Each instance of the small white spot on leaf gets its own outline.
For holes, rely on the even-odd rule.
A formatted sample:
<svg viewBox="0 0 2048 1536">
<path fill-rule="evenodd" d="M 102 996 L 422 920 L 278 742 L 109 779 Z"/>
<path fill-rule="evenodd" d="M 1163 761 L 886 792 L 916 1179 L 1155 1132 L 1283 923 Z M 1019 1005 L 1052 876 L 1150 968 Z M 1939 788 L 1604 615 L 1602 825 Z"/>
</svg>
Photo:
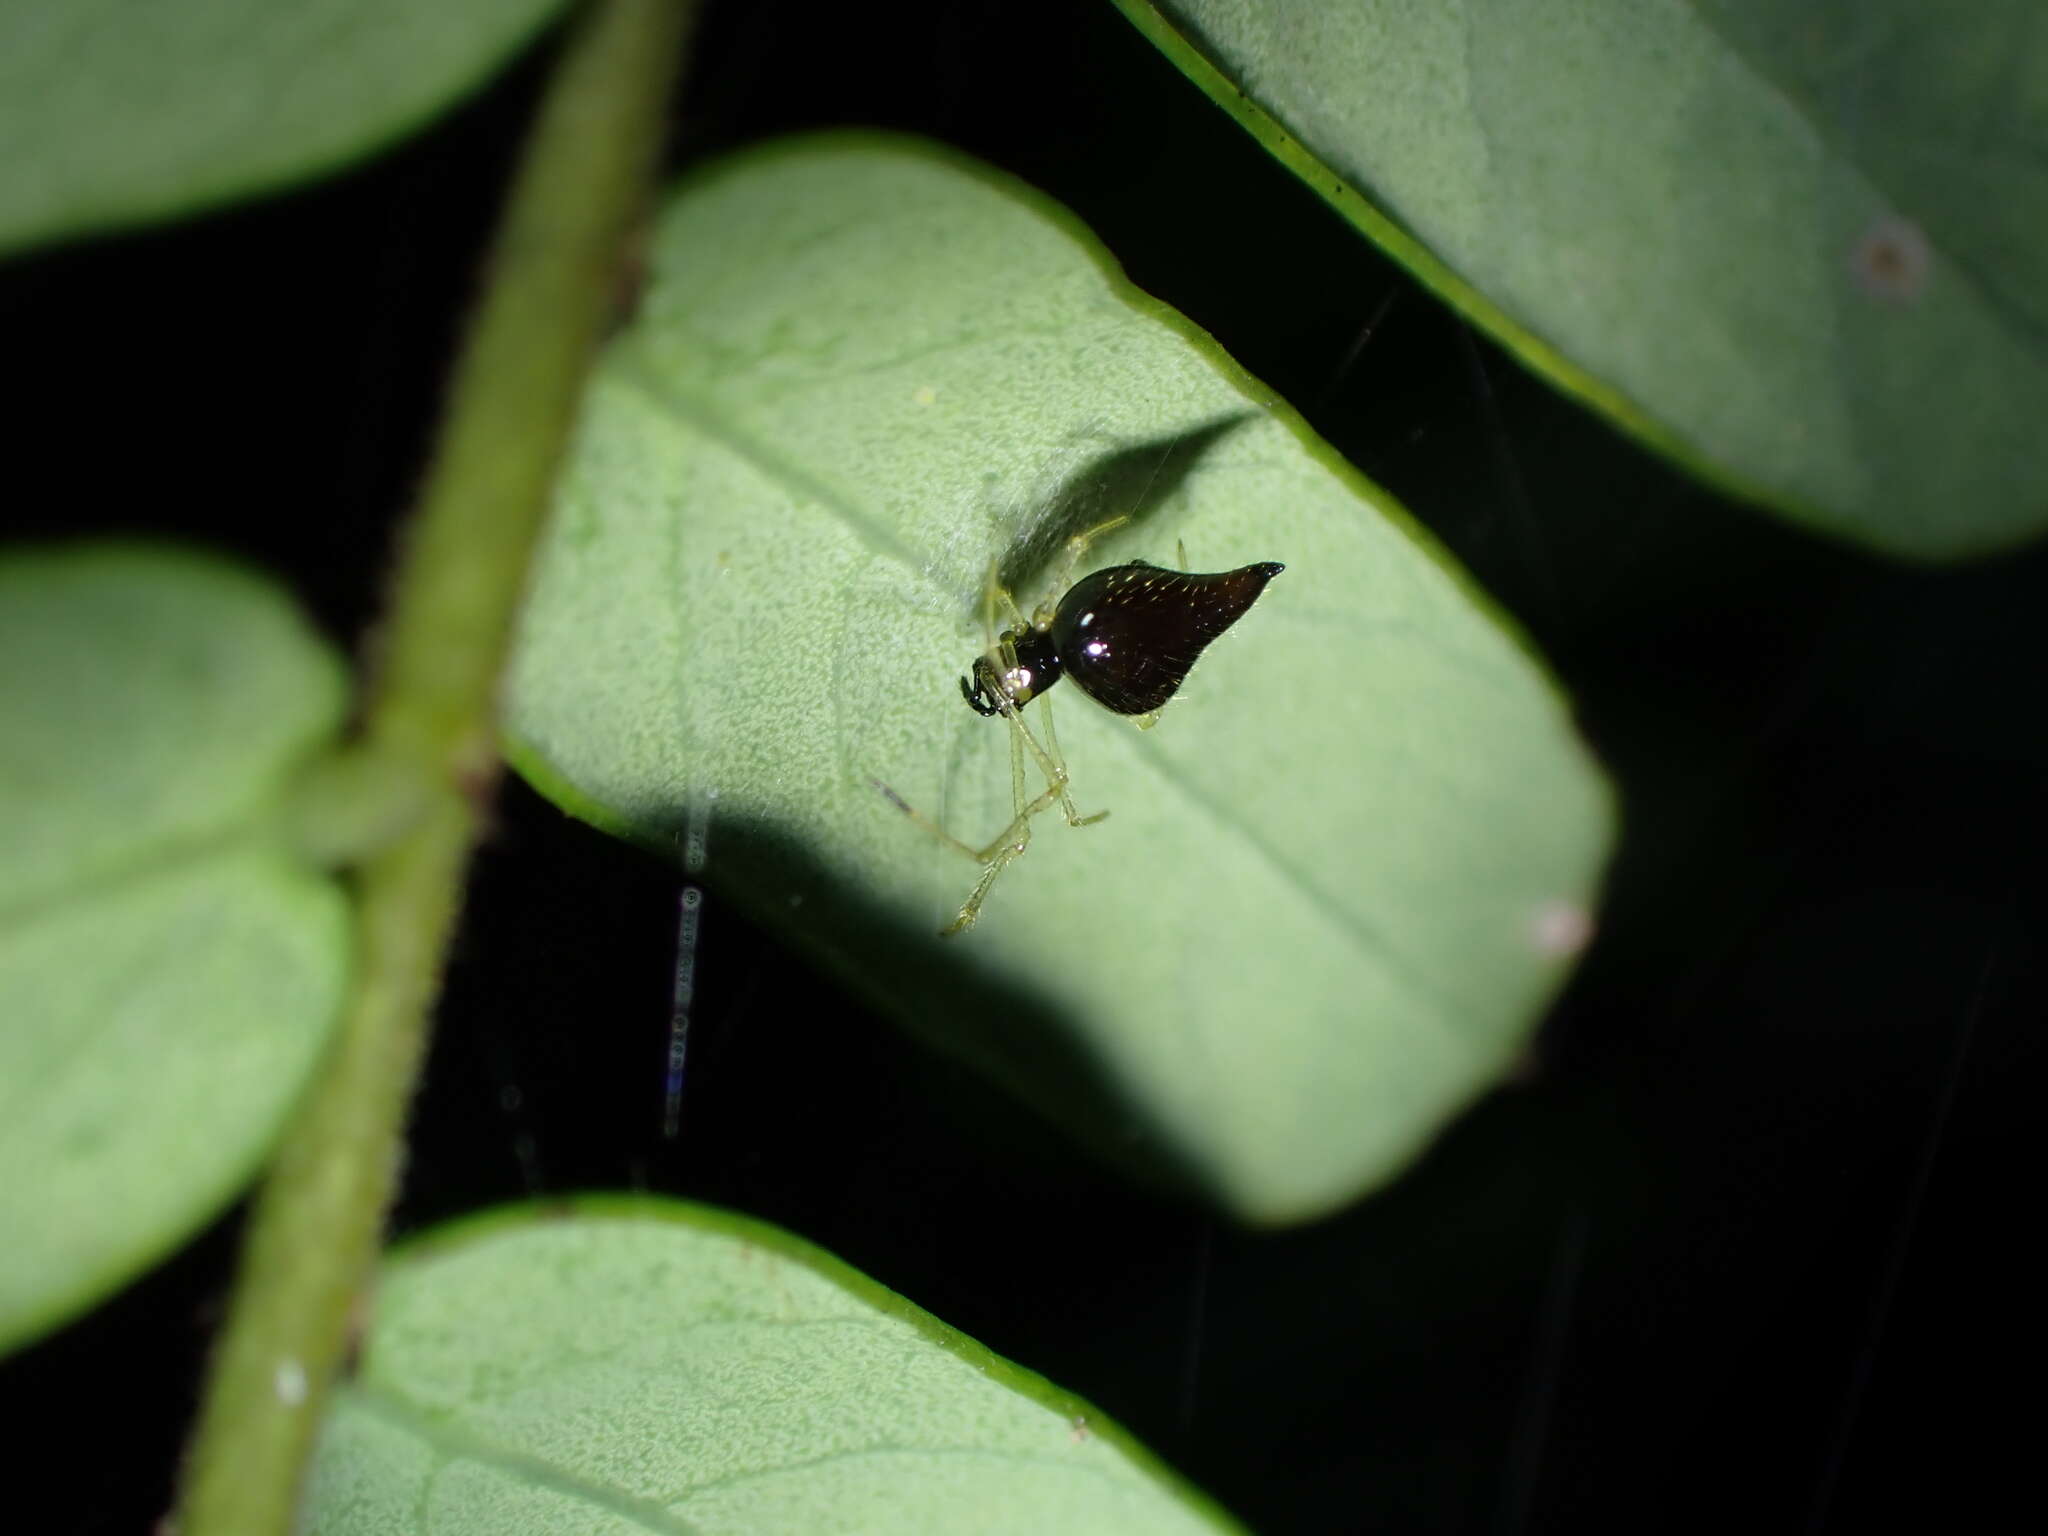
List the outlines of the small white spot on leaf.
<svg viewBox="0 0 2048 1536">
<path fill-rule="evenodd" d="M 1593 935 L 1594 927 L 1592 916 L 1585 908 L 1574 902 L 1559 900 L 1543 903 L 1532 916 L 1528 931 L 1531 944 L 1540 954 L 1561 958 L 1573 956 L 1583 950 Z"/>
<path fill-rule="evenodd" d="M 274 1373 L 274 1389 L 279 1401 L 289 1407 L 297 1407 L 305 1401 L 309 1389 L 304 1367 L 295 1359 L 287 1357 L 279 1362 Z"/>
</svg>

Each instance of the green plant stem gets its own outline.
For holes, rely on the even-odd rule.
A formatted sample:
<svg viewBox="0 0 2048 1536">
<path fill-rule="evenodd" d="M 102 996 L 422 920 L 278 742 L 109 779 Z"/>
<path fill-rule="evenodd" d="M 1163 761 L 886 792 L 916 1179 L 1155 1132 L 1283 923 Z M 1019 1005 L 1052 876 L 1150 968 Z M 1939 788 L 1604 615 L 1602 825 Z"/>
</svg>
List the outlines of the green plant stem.
<svg viewBox="0 0 2048 1536">
<path fill-rule="evenodd" d="M 439 447 L 401 556 L 380 671 L 369 692 L 364 742 L 421 787 L 420 808 L 405 830 L 359 869 L 357 982 L 334 1046 L 255 1203 L 229 1318 L 217 1350 L 190 1452 L 177 1527 L 181 1536 L 289 1532 L 315 1433 L 368 1286 L 401 1154 L 401 1132 L 468 860 L 497 770 L 495 694 L 515 612 L 588 365 L 615 299 L 662 135 L 664 111 L 684 46 L 693 0 L 598 0 L 570 32 L 514 181 L 479 308 L 453 379 Z"/>
</svg>

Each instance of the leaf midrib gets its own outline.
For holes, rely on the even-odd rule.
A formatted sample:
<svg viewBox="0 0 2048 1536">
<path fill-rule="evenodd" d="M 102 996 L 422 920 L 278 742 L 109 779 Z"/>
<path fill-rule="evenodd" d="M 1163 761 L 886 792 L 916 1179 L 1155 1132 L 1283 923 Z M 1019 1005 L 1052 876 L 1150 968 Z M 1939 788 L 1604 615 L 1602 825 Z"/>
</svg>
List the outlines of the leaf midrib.
<svg viewBox="0 0 2048 1536">
<path fill-rule="evenodd" d="M 342 1400 L 431 1448 L 441 1458 L 421 1490 L 423 1500 L 437 1478 L 450 1467 L 465 1461 L 490 1467 L 529 1483 L 590 1504 L 662 1536 L 703 1536 L 703 1528 L 672 1514 L 664 1507 L 587 1479 L 528 1452 L 512 1449 L 484 1436 L 462 1430 L 453 1421 L 431 1416 L 385 1386 L 359 1381 L 347 1387 Z"/>
<path fill-rule="evenodd" d="M 284 794 L 281 784 L 254 802 L 222 814 L 219 819 L 146 843 L 132 844 L 119 854 L 94 864 L 84 872 L 68 872 L 46 883 L 0 901 L 0 938 L 30 927 L 48 917 L 55 908 L 90 902 L 128 887 L 151 882 L 177 870 L 266 845 Z"/>
<path fill-rule="evenodd" d="M 508 1446 L 492 1436 L 461 1427 L 458 1418 L 432 1414 L 406 1398 L 387 1382 L 357 1381 L 347 1391 L 347 1399 L 381 1421 L 427 1444 L 442 1458 L 428 1482 L 452 1465 L 464 1461 L 488 1466 L 565 1495 L 581 1499 L 665 1536 L 695 1536 L 703 1529 L 664 1505 L 593 1480 L 532 1452 Z M 927 1445 L 898 1441 L 880 1441 L 691 1482 L 672 1502 L 684 1503 L 711 1493 L 876 1457 L 954 1458 L 1047 1468 L 1065 1473 L 1080 1473 L 1122 1495 L 1156 1494 L 1186 1505 L 1174 1490 L 1118 1457 L 1131 1476 L 1127 1478 L 1091 1459 L 1054 1457 L 1043 1453 L 974 1445 Z M 880 1321 L 836 1318 L 804 1320 L 837 1324 Z M 787 1324 L 764 1323 L 753 1326 L 781 1327 Z"/>
</svg>

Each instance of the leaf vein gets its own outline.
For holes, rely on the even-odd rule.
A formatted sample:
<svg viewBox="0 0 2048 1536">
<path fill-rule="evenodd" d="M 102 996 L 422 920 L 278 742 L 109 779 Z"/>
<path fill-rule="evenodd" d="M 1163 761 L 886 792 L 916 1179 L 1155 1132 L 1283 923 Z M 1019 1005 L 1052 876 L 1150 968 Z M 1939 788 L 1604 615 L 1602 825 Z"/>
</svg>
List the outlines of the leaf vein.
<svg viewBox="0 0 2048 1536">
<path fill-rule="evenodd" d="M 430 1416 L 385 1388 L 358 1382 L 344 1400 L 426 1444 L 446 1464 L 461 1461 L 475 1462 L 567 1497 L 580 1500 L 662 1536 L 702 1536 L 701 1528 L 662 1506 L 590 1480 L 531 1453 L 509 1447 Z"/>
<path fill-rule="evenodd" d="M 642 359 L 621 351 L 608 371 L 611 377 L 630 385 L 645 401 L 759 470 L 763 475 L 831 513 L 870 550 L 915 571 L 921 568 L 913 551 L 882 522 L 822 478 L 779 455 L 712 404 L 670 379 L 660 377 Z"/>
</svg>

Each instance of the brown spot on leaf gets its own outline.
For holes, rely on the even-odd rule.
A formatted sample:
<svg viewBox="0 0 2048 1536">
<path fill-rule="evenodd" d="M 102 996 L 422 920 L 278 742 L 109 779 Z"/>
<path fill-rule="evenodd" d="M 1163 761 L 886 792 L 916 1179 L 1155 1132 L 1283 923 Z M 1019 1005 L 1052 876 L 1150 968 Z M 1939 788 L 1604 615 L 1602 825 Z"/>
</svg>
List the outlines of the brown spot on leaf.
<svg viewBox="0 0 2048 1536">
<path fill-rule="evenodd" d="M 1896 215 L 1885 215 L 1874 222 L 1859 239 L 1852 255 L 1852 271 L 1859 287 L 1868 297 L 1888 303 L 1908 303 L 1920 297 L 1931 275 L 1932 251 L 1925 234 L 1917 225 Z"/>
</svg>

